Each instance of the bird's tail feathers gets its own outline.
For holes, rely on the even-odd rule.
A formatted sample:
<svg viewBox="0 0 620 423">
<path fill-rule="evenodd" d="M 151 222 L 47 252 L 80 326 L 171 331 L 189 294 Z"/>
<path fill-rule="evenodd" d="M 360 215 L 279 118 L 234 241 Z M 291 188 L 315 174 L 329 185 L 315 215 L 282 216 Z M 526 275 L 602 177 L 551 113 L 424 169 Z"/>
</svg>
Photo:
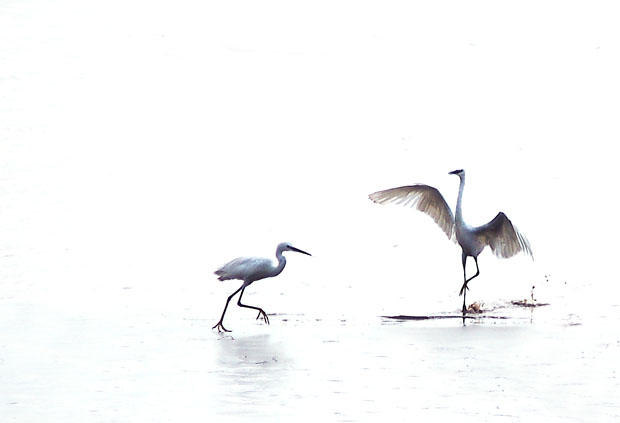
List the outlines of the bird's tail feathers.
<svg viewBox="0 0 620 423">
<path fill-rule="evenodd" d="M 218 279 L 220 281 L 224 281 L 228 279 L 225 274 L 221 269 L 219 269 L 214 272 L 215 275 L 219 276 Z"/>
</svg>

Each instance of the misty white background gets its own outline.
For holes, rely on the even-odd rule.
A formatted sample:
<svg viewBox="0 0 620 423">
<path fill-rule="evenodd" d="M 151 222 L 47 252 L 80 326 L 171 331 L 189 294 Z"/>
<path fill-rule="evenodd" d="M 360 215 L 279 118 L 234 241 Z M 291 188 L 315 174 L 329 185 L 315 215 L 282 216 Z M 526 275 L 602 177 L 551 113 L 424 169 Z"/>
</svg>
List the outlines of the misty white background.
<svg viewBox="0 0 620 423">
<path fill-rule="evenodd" d="M 199 336 L 207 338 L 236 282 L 218 283 L 212 273 L 220 264 L 240 255 L 272 255 L 278 242 L 287 241 L 313 254 L 312 258 L 291 254 L 284 274 L 249 288 L 244 299 L 276 313 L 320 318 L 375 323 L 381 314 L 416 314 L 458 311 L 461 277 L 460 252 L 427 217 L 415 211 L 375 205 L 366 196 L 379 189 L 420 182 L 438 187 L 454 208 L 459 179 L 446 173 L 462 167 L 468 172 L 463 211 L 470 224 L 483 224 L 502 209 L 530 240 L 536 261 L 521 256 L 502 262 L 486 251 L 480 258 L 481 276 L 472 283 L 468 298 L 491 304 L 528 297 L 534 284 L 538 299 L 554 305 L 550 320 L 602 327 L 610 316 L 618 322 L 616 144 L 620 135 L 620 34 L 614 2 L 315 2 L 297 5 L 290 2 L 116 1 L 102 3 L 65 0 L 51 3 L 33 0 L 0 2 L 0 299 L 3 359 L 4 394 L 14 398 L 0 405 L 19 419 L 33 408 L 13 408 L 33 385 L 19 378 L 46 351 L 71 351 L 80 344 L 67 321 L 84 319 L 94 326 L 84 330 L 95 344 L 117 333 L 113 328 L 138 316 L 174 320 L 169 329 L 197 318 Z M 256 330 L 253 319 L 232 305 L 227 320 L 232 329 Z"/>
</svg>

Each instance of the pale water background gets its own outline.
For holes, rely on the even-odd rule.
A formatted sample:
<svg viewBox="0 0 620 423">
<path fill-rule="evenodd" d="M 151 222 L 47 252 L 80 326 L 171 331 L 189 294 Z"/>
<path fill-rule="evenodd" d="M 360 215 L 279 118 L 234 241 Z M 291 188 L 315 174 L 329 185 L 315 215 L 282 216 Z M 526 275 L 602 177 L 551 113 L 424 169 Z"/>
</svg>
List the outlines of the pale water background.
<svg viewBox="0 0 620 423">
<path fill-rule="evenodd" d="M 313 2 L 303 6 L 285 2 L 121 1 L 99 2 L 0 1 L 0 419 L 4 422 L 49 421 L 286 421 L 315 418 L 325 421 L 445 420 L 478 421 L 610 421 L 620 417 L 620 305 L 617 268 L 617 144 L 620 134 L 620 32 L 613 2 Z M 461 253 L 427 217 L 409 209 L 376 206 L 366 196 L 376 190 L 419 181 L 438 187 L 454 207 L 459 180 L 446 172 L 466 168 L 465 217 L 473 224 L 485 223 L 502 209 L 529 238 L 536 257 L 499 261 L 487 251 L 480 256 L 481 276 L 472 282 L 468 300 L 483 302 L 488 315 L 507 319 L 400 321 L 380 317 L 386 315 L 452 314 L 460 309 Z M 271 313 L 269 327 L 232 303 L 225 322 L 232 333 L 223 335 L 211 330 L 236 282 L 218 283 L 212 271 L 238 255 L 273 255 L 277 243 L 286 240 L 313 254 L 313 258 L 290 253 L 287 268 L 278 278 L 255 283 L 243 298 Z M 530 310 L 511 306 L 509 301 L 530 298 L 532 285 L 536 299 L 551 305 Z"/>
</svg>

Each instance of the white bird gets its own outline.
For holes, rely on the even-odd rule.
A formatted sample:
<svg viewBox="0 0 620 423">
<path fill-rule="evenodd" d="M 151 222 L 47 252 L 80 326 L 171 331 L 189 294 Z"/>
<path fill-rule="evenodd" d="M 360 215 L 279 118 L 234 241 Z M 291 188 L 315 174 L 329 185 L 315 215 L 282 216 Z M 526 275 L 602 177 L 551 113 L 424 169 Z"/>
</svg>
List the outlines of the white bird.
<svg viewBox="0 0 620 423">
<path fill-rule="evenodd" d="M 258 307 L 246 305 L 241 303 L 242 296 L 246 287 L 258 280 L 277 276 L 281 273 L 286 264 L 286 260 L 282 253 L 286 251 L 293 251 L 311 256 L 312 255 L 295 247 L 288 243 L 279 243 L 276 250 L 277 266 L 269 258 L 243 257 L 237 258 L 229 262 L 214 272 L 218 276 L 220 281 L 230 280 L 235 279 L 244 281 L 241 287 L 229 296 L 227 300 L 221 317 L 219 321 L 212 329 L 218 328 L 218 331 L 231 332 L 223 327 L 223 321 L 226 310 L 231 299 L 240 291 L 241 291 L 237 302 L 238 306 L 258 310 L 259 313 L 257 319 L 262 317 L 265 323 L 269 324 L 269 320 L 267 315 L 264 310 Z"/>
<path fill-rule="evenodd" d="M 458 243 L 462 249 L 462 259 L 464 282 L 459 294 L 463 296 L 463 315 L 467 311 L 465 300 L 465 291 L 469 289 L 467 283 L 479 275 L 479 270 L 477 258 L 486 246 L 490 247 L 493 253 L 500 258 L 509 258 L 522 251 L 533 258 L 532 251 L 528 241 L 516 228 L 503 212 L 499 212 L 493 220 L 479 227 L 472 227 L 465 223 L 462 212 L 462 199 L 465 182 L 465 171 L 460 169 L 448 173 L 460 176 L 460 183 L 455 216 L 439 191 L 435 188 L 427 185 L 419 184 L 394 188 L 376 192 L 369 195 L 370 200 L 380 204 L 394 203 L 414 207 L 432 217 L 450 239 Z M 476 264 L 477 273 L 468 279 L 466 275 L 466 263 L 467 257 L 473 257 Z"/>
</svg>

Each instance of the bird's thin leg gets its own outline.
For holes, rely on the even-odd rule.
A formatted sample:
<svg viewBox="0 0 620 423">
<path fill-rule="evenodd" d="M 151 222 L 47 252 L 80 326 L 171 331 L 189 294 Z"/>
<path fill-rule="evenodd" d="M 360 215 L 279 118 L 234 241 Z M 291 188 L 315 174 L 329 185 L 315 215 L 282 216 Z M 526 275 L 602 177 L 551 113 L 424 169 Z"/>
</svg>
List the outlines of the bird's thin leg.
<svg viewBox="0 0 620 423">
<path fill-rule="evenodd" d="M 244 292 L 245 287 L 241 292 L 240 296 L 239 296 L 237 304 L 241 307 L 249 308 L 259 311 L 258 315 L 256 319 L 258 319 L 262 317 L 265 323 L 269 324 L 269 320 L 267 315 L 264 310 L 258 307 L 247 305 L 241 303 L 241 299 Z"/>
<path fill-rule="evenodd" d="M 466 264 L 467 256 L 464 251 L 462 254 L 462 260 L 464 279 L 464 283 L 459 293 L 459 295 L 463 295 L 463 306 L 462 310 L 463 316 L 466 312 L 466 310 L 465 297 L 467 285 L 466 270 Z"/>
<path fill-rule="evenodd" d="M 218 328 L 218 332 L 230 332 L 230 330 L 227 330 L 223 325 L 223 319 L 230 301 L 236 294 L 244 288 L 243 284 L 242 286 L 229 296 L 226 302 L 222 315 L 220 319 L 216 325 L 211 328 L 213 329 Z"/>
<path fill-rule="evenodd" d="M 477 258 L 476 256 L 473 257 L 476 265 L 476 270 L 477 268 L 476 274 L 471 277 L 468 279 L 466 279 L 465 272 L 465 266 L 466 258 L 467 258 L 463 253 L 463 259 L 464 275 L 465 281 L 463 285 L 459 294 L 459 295 L 463 295 L 464 299 L 463 306 L 463 313 L 465 313 L 467 309 L 466 307 L 465 298 L 466 290 L 468 290 L 469 289 L 467 284 L 469 282 L 480 274 L 478 265 Z"/>
</svg>

